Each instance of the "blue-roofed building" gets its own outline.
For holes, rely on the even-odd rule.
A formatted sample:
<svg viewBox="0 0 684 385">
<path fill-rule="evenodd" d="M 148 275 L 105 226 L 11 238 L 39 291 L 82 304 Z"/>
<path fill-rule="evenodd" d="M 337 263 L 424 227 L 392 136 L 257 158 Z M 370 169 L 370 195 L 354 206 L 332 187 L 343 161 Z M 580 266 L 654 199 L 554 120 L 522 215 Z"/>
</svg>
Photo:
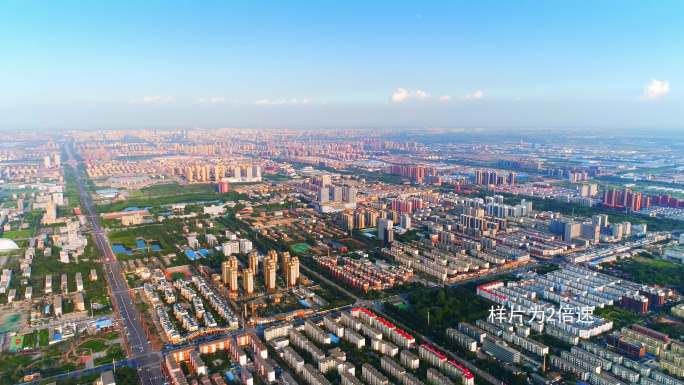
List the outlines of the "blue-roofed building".
<svg viewBox="0 0 684 385">
<path fill-rule="evenodd" d="M 185 254 L 187 257 L 189 259 L 193 261 L 198 259 L 198 255 L 197 254 L 194 250 L 190 249 L 186 249 L 188 250 L 185 250 Z"/>
<path fill-rule="evenodd" d="M 99 330 L 111 327 L 113 326 L 113 323 L 111 319 L 107 318 L 103 318 L 96 321 L 95 324 L 96 329 Z"/>
</svg>

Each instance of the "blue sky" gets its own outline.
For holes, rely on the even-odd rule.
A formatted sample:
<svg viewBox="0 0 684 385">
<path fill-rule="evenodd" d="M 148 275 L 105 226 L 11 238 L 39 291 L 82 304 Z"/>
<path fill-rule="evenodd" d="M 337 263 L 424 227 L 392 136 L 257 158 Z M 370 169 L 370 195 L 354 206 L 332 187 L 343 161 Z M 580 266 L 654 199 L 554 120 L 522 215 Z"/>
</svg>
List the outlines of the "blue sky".
<svg viewBox="0 0 684 385">
<path fill-rule="evenodd" d="M 7 0 L 0 2 L 0 129 L 43 129 L 78 128 L 280 126 L 284 127 L 349 126 L 539 127 L 682 128 L 684 69 L 684 2 L 678 1 L 301 1 L 49 1 Z"/>
</svg>

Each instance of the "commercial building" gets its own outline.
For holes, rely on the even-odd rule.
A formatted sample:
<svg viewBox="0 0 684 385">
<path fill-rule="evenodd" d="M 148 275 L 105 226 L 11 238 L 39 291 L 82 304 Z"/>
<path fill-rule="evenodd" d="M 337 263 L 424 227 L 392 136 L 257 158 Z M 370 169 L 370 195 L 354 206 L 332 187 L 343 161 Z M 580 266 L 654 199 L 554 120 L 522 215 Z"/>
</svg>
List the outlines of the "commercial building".
<svg viewBox="0 0 684 385">
<path fill-rule="evenodd" d="M 391 244 L 394 240 L 393 221 L 389 219 L 383 218 L 378 219 L 377 234 L 377 238 L 385 244 Z"/>
</svg>

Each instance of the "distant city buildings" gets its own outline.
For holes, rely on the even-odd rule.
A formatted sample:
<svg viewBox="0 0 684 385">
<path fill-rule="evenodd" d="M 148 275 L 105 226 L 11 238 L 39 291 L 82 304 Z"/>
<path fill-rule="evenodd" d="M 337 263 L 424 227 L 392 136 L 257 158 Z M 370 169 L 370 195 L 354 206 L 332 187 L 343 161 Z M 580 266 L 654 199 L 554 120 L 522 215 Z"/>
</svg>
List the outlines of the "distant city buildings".
<svg viewBox="0 0 684 385">
<path fill-rule="evenodd" d="M 665 222 L 649 228 L 652 218 L 622 219 L 639 215 L 658 217 L 684 208 L 678 188 L 684 174 L 676 168 L 656 166 L 677 158 L 671 153 L 646 158 L 642 152 L 587 148 L 568 143 L 500 143 L 496 140 L 467 143 L 421 143 L 388 139 L 384 130 L 320 132 L 225 129 L 221 130 L 144 130 L 75 132 L 69 134 L 93 183 L 108 187 L 96 191 L 96 205 L 127 277 L 141 285 L 140 293 L 150 310 L 143 318 L 167 346 L 163 349 L 164 373 L 172 384 L 223 385 L 227 371 L 242 383 L 330 384 L 390 383 L 406 385 L 473 383 L 472 362 L 453 359 L 450 352 L 418 340 L 375 311 L 360 307 L 348 308 L 329 286 L 329 280 L 353 293 L 389 290 L 403 294 L 385 296 L 400 309 L 415 281 L 430 286 L 479 280 L 475 294 L 511 311 L 515 306 L 610 308 L 614 306 L 639 315 L 666 308 L 672 292 L 587 268 L 650 250 L 674 262 L 684 261 L 681 245 L 665 244 L 672 236 Z M 68 325 L 77 312 L 108 310 L 88 291 L 107 283 L 107 272 L 89 268 L 70 273 L 89 259 L 88 217 L 73 209 L 72 169 L 62 169 L 57 144 L 44 144 L 34 150 L 0 149 L 0 177 L 6 201 L 0 212 L 3 237 L 0 245 L 16 262 L 3 266 L 0 285 L 3 310 L 16 311 L 31 303 L 28 324 L 61 323 L 50 328 L 49 343 L 83 333 L 82 328 Z M 535 376 L 548 373 L 543 365 L 593 385 L 634 382 L 643 385 L 677 385 L 683 350 L 676 339 L 637 324 L 616 328 L 609 319 L 593 315 L 582 322 L 493 322 L 482 318 L 445 329 L 446 341 L 480 357 L 491 356 L 515 374 L 536 366 Z M 348 354 L 373 354 L 378 365 L 354 365 Z M 543 268 L 562 263 L 562 269 L 538 274 L 525 267 L 532 263 Z M 510 282 L 488 282 L 487 275 L 515 274 Z M 64 269 L 35 275 L 45 261 Z M 597 208 L 597 204 L 625 212 L 618 216 Z M 221 352 L 221 361 L 204 362 L 206 355 Z M 156 241 L 134 236 L 162 231 Z M 125 245 L 122 234 L 132 234 L 136 245 Z M 252 329 L 262 330 L 268 349 Z M 560 340 L 564 347 L 545 345 Z M 684 314 L 676 305 L 672 316 Z M 36 225 L 40 231 L 23 236 Z"/>
<path fill-rule="evenodd" d="M 398 175 L 416 182 L 420 184 L 427 182 L 437 182 L 438 180 L 435 169 L 434 168 L 421 165 L 406 165 L 396 164 L 390 166 L 388 172 L 392 174 Z"/>
<path fill-rule="evenodd" d="M 633 211 L 639 211 L 643 208 L 647 208 L 651 206 L 651 202 L 650 197 L 644 197 L 641 192 L 634 192 L 627 188 L 628 189 L 620 190 L 610 189 L 605 191 L 603 195 L 603 205 L 610 208 L 621 208 Z"/>
<path fill-rule="evenodd" d="M 500 174 L 499 172 L 490 170 L 476 170 L 474 178 L 474 184 L 487 186 L 488 185 L 504 185 L 502 184 L 514 185 L 516 182 L 516 175 L 513 171 L 507 174 Z"/>
</svg>

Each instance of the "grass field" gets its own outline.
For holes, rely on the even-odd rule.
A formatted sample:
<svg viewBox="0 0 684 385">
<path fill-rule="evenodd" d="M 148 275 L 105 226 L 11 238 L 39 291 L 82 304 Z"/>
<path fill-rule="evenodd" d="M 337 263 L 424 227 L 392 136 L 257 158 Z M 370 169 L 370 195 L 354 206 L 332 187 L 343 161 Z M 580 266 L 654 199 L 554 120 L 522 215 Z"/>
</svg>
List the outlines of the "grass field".
<svg viewBox="0 0 684 385">
<path fill-rule="evenodd" d="M 27 348 L 31 349 L 36 347 L 38 335 L 36 331 L 23 335 L 24 339 L 23 344 L 23 348 Z"/>
<path fill-rule="evenodd" d="M 89 341 L 82 343 L 79 347 L 79 348 L 88 349 L 92 351 L 93 352 L 99 352 L 104 351 L 107 347 L 105 343 L 101 340 L 89 340 Z"/>
<path fill-rule="evenodd" d="M 2 233 L 2 237 L 15 240 L 16 239 L 23 239 L 31 237 L 33 234 L 33 230 L 29 229 L 25 229 L 21 230 L 17 230 L 7 231 Z"/>
<path fill-rule="evenodd" d="M 136 248 L 136 239 L 143 238 L 149 241 L 157 241 L 162 250 L 158 253 L 168 253 L 174 251 L 174 244 L 183 242 L 182 222 L 178 221 L 169 220 L 162 223 L 139 226 L 132 228 L 124 229 L 110 232 L 108 235 L 110 242 L 121 244 L 130 249 Z M 141 256 L 147 252 L 136 252 Z"/>
<path fill-rule="evenodd" d="M 38 336 L 38 342 L 40 347 L 45 347 L 49 345 L 49 333 L 48 329 L 43 329 L 39 331 Z"/>
<path fill-rule="evenodd" d="M 233 192 L 223 193 L 219 193 L 214 190 L 208 190 L 204 187 L 198 190 L 195 186 L 211 186 L 212 185 L 189 185 L 191 186 L 179 186 L 179 188 L 167 187 L 162 188 L 168 190 L 170 194 L 158 194 L 159 189 L 153 191 L 155 193 L 142 193 L 142 195 L 135 196 L 135 195 L 124 201 L 98 206 L 97 210 L 102 213 L 119 211 L 131 206 L 142 207 L 158 208 L 159 206 L 180 203 L 188 203 L 206 201 L 233 201 L 241 199 L 247 199 L 246 195 Z M 162 186 L 174 186 L 172 185 L 159 185 Z M 184 190 L 187 187 L 191 190 Z"/>
<path fill-rule="evenodd" d="M 306 243 L 297 243 L 290 246 L 295 253 L 300 254 L 305 253 L 310 249 L 310 245 L 309 245 Z"/>
<path fill-rule="evenodd" d="M 167 183 L 163 184 L 157 184 L 138 190 L 129 191 L 129 198 L 146 198 L 163 196 L 176 195 L 206 193 L 216 193 L 216 186 L 213 184 L 197 184 L 181 185 L 177 183 Z"/>
<path fill-rule="evenodd" d="M 267 181 L 279 182 L 282 181 L 288 181 L 292 179 L 288 176 L 280 174 L 263 174 L 263 179 Z"/>
</svg>

